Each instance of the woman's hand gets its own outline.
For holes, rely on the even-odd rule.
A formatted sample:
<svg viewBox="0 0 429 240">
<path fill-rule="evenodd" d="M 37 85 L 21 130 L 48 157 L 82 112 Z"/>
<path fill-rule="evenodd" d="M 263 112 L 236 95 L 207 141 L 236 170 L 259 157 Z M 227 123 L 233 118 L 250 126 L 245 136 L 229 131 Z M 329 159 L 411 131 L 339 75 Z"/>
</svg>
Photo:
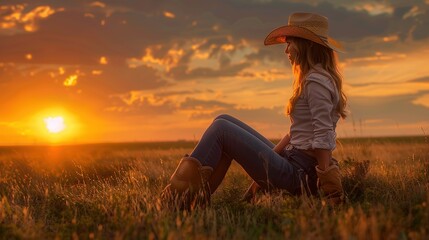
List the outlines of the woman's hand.
<svg viewBox="0 0 429 240">
<path fill-rule="evenodd" d="M 251 202 L 254 198 L 256 194 L 260 189 L 260 187 L 254 180 L 242 198 L 242 201 Z M 277 144 L 273 149 L 276 153 L 280 154 L 282 153 L 284 148 L 289 144 L 290 140 L 290 135 L 288 134 L 286 134 Z"/>
<path fill-rule="evenodd" d="M 322 149 L 316 149 L 312 152 L 314 152 L 314 156 L 317 160 L 319 169 L 324 171 L 326 169 L 331 165 L 332 152 L 330 150 Z"/>
<path fill-rule="evenodd" d="M 330 206 L 341 204 L 344 200 L 344 196 L 343 189 L 341 181 L 341 177 L 339 169 L 337 165 L 333 164 L 331 160 L 332 156 L 332 152 L 330 150 L 320 149 L 316 149 L 314 152 L 318 162 L 318 165 L 316 166 L 316 170 L 318 178 L 318 183 L 319 187 L 326 199 Z"/>
<path fill-rule="evenodd" d="M 290 140 L 290 135 L 288 134 L 286 134 L 277 144 L 273 149 L 276 153 L 281 154 L 285 147 L 289 144 Z"/>
</svg>

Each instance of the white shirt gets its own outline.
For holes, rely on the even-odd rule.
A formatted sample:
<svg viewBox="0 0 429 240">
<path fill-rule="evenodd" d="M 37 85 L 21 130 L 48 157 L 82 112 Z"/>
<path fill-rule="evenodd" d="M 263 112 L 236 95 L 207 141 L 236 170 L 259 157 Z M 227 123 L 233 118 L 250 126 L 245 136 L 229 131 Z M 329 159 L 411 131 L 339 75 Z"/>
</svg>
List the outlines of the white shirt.
<svg viewBox="0 0 429 240">
<path fill-rule="evenodd" d="M 312 149 L 321 149 L 334 150 L 336 146 L 336 134 L 335 130 L 340 114 L 336 111 L 339 103 L 339 94 L 336 86 L 329 73 L 320 67 L 317 67 L 308 73 L 304 80 L 304 86 L 301 95 L 296 102 L 293 110 L 290 116 L 291 120 L 290 135 L 290 144 L 299 149 L 309 150 Z"/>
</svg>

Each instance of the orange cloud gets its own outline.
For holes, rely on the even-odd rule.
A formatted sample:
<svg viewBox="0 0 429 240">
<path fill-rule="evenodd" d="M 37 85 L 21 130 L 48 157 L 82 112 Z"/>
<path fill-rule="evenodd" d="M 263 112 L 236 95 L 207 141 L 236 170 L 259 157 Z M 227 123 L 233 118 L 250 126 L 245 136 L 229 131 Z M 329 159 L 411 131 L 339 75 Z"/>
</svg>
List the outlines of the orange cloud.
<svg viewBox="0 0 429 240">
<path fill-rule="evenodd" d="M 92 70 L 91 74 L 92 72 L 92 75 L 100 75 L 104 72 L 100 70 Z"/>
<path fill-rule="evenodd" d="M 353 8 L 354 10 L 361 11 L 365 11 L 372 15 L 377 15 L 385 13 L 390 14 L 392 14 L 394 10 L 395 9 L 391 6 L 387 5 L 384 3 L 378 3 L 375 2 L 371 3 L 362 3 L 356 4 Z"/>
<path fill-rule="evenodd" d="M 388 83 L 388 88 L 386 86 L 387 84 L 371 84 L 363 86 L 354 87 L 347 89 L 350 96 L 376 97 L 388 96 L 403 95 L 413 94 L 417 93 L 421 91 L 425 91 L 429 90 L 429 83 L 409 82 L 399 82 L 397 83 Z M 418 103 L 422 105 L 423 101 L 427 99 L 427 96 L 421 98 L 414 103 Z"/>
<path fill-rule="evenodd" d="M 230 44 L 223 44 L 221 47 L 222 50 L 227 51 L 231 51 L 235 49 L 234 45 Z"/>
<path fill-rule="evenodd" d="M 389 42 L 396 41 L 400 38 L 399 37 L 398 35 L 391 35 L 393 36 L 389 36 L 383 37 L 383 41 L 385 42 Z"/>
<path fill-rule="evenodd" d="M 76 75 L 72 75 L 70 76 L 63 82 L 64 86 L 68 87 L 75 86 L 77 83 L 78 76 Z"/>
<path fill-rule="evenodd" d="M 172 19 L 176 17 L 174 13 L 168 11 L 164 11 L 163 13 L 164 17 L 168 18 L 172 18 Z"/>
<path fill-rule="evenodd" d="M 407 13 L 403 15 L 403 19 L 406 19 L 410 17 L 414 17 L 418 15 L 426 13 L 425 12 L 425 10 L 421 9 L 417 6 L 412 6 L 414 7 L 410 9 Z"/>
<path fill-rule="evenodd" d="M 238 75 L 241 77 L 246 78 L 252 78 L 261 79 L 265 82 L 270 82 L 280 80 L 280 81 L 284 81 L 287 79 L 291 79 L 293 78 L 291 74 L 282 69 L 278 69 L 274 68 L 273 69 L 265 70 L 261 70 L 251 69 L 244 71 Z"/>
<path fill-rule="evenodd" d="M 168 72 L 172 67 L 176 66 L 184 52 L 184 50 L 182 49 L 171 48 L 164 57 L 155 57 L 153 53 L 156 49 L 162 46 L 155 46 L 153 47 L 149 47 L 145 49 L 145 55 L 139 59 L 137 58 L 131 58 L 127 60 L 129 68 L 135 68 L 139 66 L 144 65 L 152 67 L 159 70 Z"/>
<path fill-rule="evenodd" d="M 376 52 L 374 56 L 363 57 L 355 58 L 350 58 L 346 60 L 346 64 L 351 64 L 365 62 L 379 62 L 393 60 L 404 59 L 408 56 L 405 54 L 393 54 L 387 55 L 380 52 Z"/>
<path fill-rule="evenodd" d="M 0 15 L 3 15 L 0 19 L 0 33 L 11 35 L 21 32 L 33 32 L 38 30 L 37 22 L 41 19 L 47 18 L 56 12 L 65 10 L 62 8 L 58 9 L 54 9 L 49 6 L 39 6 L 27 12 L 26 11 L 26 4 L 19 4 L 17 5 L 12 5 L 0 6 Z"/>
<path fill-rule="evenodd" d="M 427 95 L 424 95 L 414 100 L 412 103 L 419 105 L 425 106 L 425 107 L 429 108 L 429 94 L 425 94 Z"/>
<path fill-rule="evenodd" d="M 92 7 L 96 7 L 105 8 L 106 6 L 106 4 L 102 2 L 98 1 L 95 1 L 91 3 L 90 6 Z"/>
<path fill-rule="evenodd" d="M 104 65 L 108 64 L 107 58 L 103 56 L 102 56 L 99 61 L 100 64 Z"/>
</svg>

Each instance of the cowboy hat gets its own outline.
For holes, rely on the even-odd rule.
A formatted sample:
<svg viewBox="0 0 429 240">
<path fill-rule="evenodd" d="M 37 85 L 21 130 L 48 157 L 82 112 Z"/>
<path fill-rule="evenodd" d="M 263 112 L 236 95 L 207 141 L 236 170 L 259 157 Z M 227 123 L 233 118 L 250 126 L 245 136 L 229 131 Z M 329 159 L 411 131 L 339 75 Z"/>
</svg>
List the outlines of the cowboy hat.
<svg viewBox="0 0 429 240">
<path fill-rule="evenodd" d="M 342 48 L 341 44 L 337 41 L 329 37 L 328 36 L 328 20 L 326 17 L 313 13 L 294 13 L 289 16 L 288 25 L 277 28 L 272 31 L 265 39 L 264 44 L 269 45 L 284 43 L 286 42 L 286 36 L 298 37 L 306 39 L 322 45 L 336 51 L 341 52 Z"/>
</svg>

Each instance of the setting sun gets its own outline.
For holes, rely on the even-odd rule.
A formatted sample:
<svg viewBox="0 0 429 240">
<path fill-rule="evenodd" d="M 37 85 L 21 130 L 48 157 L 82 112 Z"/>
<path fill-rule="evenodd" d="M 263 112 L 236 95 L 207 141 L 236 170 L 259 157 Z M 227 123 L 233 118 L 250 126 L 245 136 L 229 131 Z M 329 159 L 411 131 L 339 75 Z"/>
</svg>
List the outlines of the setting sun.
<svg viewBox="0 0 429 240">
<path fill-rule="evenodd" d="M 55 117 L 48 117 L 44 119 L 45 124 L 47 129 L 50 133 L 57 133 L 62 132 L 65 128 L 64 120 L 63 117 L 59 116 Z"/>
</svg>

